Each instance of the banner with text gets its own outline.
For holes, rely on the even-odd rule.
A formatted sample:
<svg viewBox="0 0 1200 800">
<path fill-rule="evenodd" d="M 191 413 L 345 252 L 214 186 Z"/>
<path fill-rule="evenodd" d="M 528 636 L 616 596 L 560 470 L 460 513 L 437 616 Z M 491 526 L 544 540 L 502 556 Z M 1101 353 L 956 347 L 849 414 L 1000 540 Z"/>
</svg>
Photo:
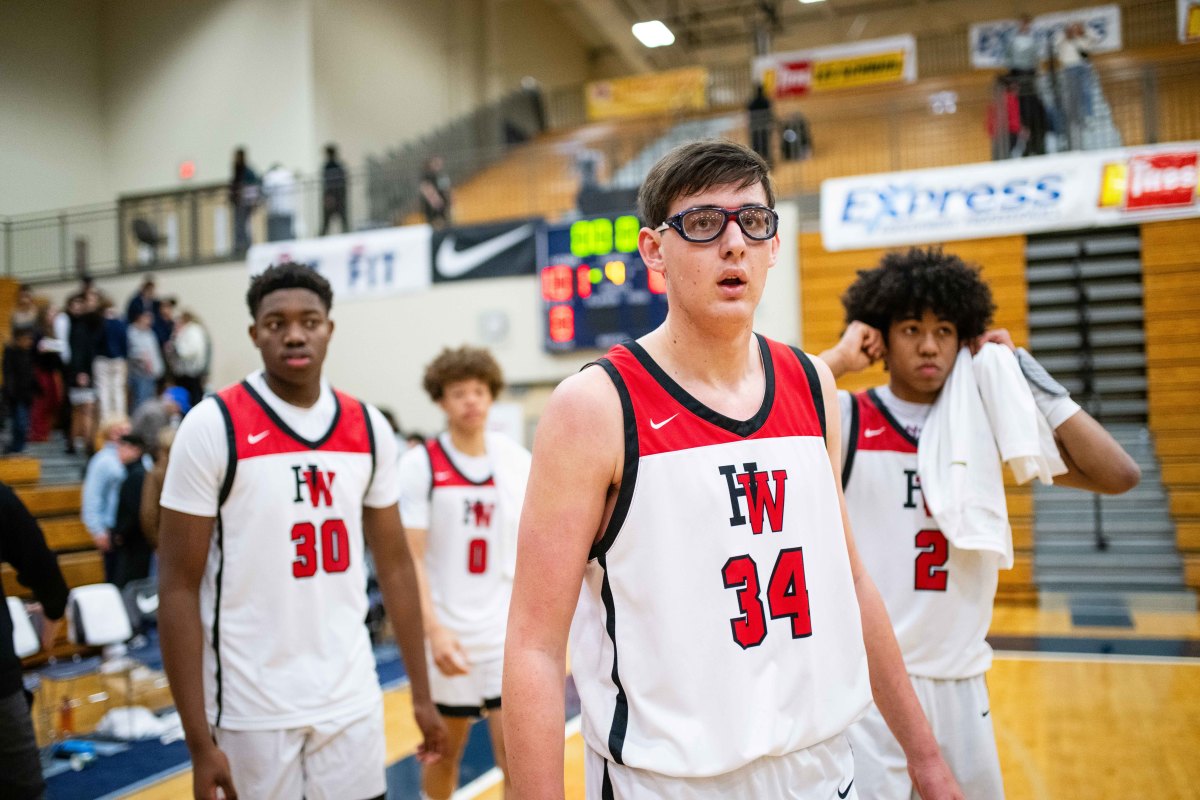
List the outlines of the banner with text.
<svg viewBox="0 0 1200 800">
<path fill-rule="evenodd" d="M 1040 15 L 1033 18 L 1032 29 L 1039 42 L 1039 49 L 1044 59 L 1049 57 L 1054 36 L 1069 24 L 1077 22 L 1082 24 L 1088 41 L 1090 53 L 1102 53 L 1122 50 L 1122 40 L 1120 7 L 1115 4 Z M 1005 19 L 973 24 L 969 30 L 969 41 L 971 65 L 979 69 L 1004 68 L 1008 66 L 1006 55 L 1011 38 L 1018 31 L 1019 23 L 1017 19 Z"/>
<path fill-rule="evenodd" d="M 1178 14 L 1179 42 L 1188 43 L 1200 42 L 1200 0 L 1178 0 Z"/>
<path fill-rule="evenodd" d="M 592 121 L 649 115 L 688 110 L 695 111 L 707 109 L 708 70 L 696 67 L 587 83 L 585 97 L 587 118 Z"/>
<path fill-rule="evenodd" d="M 754 80 L 762 83 L 768 95 L 777 99 L 803 96 L 811 93 L 872 85 L 916 81 L 916 41 L 911 35 L 893 37 L 761 56 L 753 61 Z"/>
<path fill-rule="evenodd" d="M 250 248 L 247 261 L 251 275 L 257 275 L 273 264 L 289 261 L 306 265 L 323 275 L 331 284 L 336 302 L 363 299 L 374 299 L 404 292 L 414 292 L 426 289 L 431 285 L 431 251 L 432 227 L 422 224 L 317 238 L 257 245 Z"/>
<path fill-rule="evenodd" d="M 943 168 L 830 179 L 822 182 L 820 221 L 823 246 L 830 251 L 919 244 L 1090 227 L 1102 227 L 1173 218 L 1200 217 L 1200 140 L 1143 147 L 1071 153 Z"/>
</svg>

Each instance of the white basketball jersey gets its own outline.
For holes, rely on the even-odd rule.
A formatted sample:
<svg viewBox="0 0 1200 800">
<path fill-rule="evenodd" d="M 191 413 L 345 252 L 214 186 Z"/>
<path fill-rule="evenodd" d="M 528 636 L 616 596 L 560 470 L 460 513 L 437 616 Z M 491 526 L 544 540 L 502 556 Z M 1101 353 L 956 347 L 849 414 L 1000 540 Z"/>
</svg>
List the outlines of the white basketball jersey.
<svg viewBox="0 0 1200 800">
<path fill-rule="evenodd" d="M 873 389 L 852 396 L 849 449 L 844 460 L 843 481 L 847 508 L 859 555 L 883 597 L 909 674 L 936 679 L 957 679 L 977 676 L 991 667 L 992 651 L 985 639 L 990 624 L 998 577 L 998 559 L 989 552 L 959 549 L 949 543 L 928 511 L 919 486 L 917 442 L 892 416 Z"/>
<path fill-rule="evenodd" d="M 368 610 L 361 507 L 374 473 L 374 444 L 366 407 L 350 396 L 334 392 L 338 407 L 328 433 L 320 441 L 307 441 L 289 429 L 246 382 L 220 391 L 217 402 L 226 420 L 230 458 L 200 599 L 205 638 L 205 697 L 210 724 L 236 730 L 293 728 L 370 710 L 381 698 L 365 621 Z"/>
<path fill-rule="evenodd" d="M 784 345 L 758 337 L 767 386 L 759 413 L 739 422 L 711 410 L 686 393 L 634 341 L 615 348 L 600 362 L 620 394 L 625 423 L 625 464 L 613 517 L 592 551 L 572 629 L 572 666 L 583 709 L 583 733 L 589 747 L 613 762 L 672 776 L 701 777 L 727 773 L 762 757 L 784 755 L 816 744 L 843 732 L 868 706 L 870 692 L 859 612 L 824 435 L 824 414 L 819 379 L 808 357 Z"/>
<path fill-rule="evenodd" d="M 425 563 L 430 591 L 438 620 L 457 637 L 473 662 L 502 657 L 513 583 L 502 568 L 500 556 L 498 498 L 494 478 L 490 475 L 482 481 L 473 481 L 462 473 L 436 438 L 425 444 L 431 467 L 430 512 Z"/>
</svg>

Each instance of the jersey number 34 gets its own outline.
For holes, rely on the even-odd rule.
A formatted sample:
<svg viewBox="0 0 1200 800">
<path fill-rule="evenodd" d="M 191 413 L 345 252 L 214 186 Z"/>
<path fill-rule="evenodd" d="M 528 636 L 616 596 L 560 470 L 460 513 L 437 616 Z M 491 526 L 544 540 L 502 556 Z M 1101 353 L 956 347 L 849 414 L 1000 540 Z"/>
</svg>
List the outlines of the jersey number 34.
<svg viewBox="0 0 1200 800">
<path fill-rule="evenodd" d="M 771 619 L 788 618 L 790 625 L 792 638 L 803 638 L 812 635 L 812 628 L 802 548 L 789 548 L 780 551 L 768 582 L 766 596 Z M 760 594 L 758 566 L 749 554 L 731 557 L 722 568 L 724 587 L 735 589 L 742 616 L 730 618 L 733 639 L 742 649 L 759 646 L 767 636 L 766 612 Z"/>
</svg>

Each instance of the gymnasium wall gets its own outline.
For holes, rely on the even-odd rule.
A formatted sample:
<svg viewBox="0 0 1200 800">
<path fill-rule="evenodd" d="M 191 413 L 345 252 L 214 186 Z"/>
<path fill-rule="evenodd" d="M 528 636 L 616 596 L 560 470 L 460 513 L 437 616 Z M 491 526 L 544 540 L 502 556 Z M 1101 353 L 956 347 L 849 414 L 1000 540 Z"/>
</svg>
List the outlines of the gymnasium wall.
<svg viewBox="0 0 1200 800">
<path fill-rule="evenodd" d="M 844 328 L 844 312 L 840 298 L 859 270 L 875 266 L 886 249 L 828 252 L 823 248 L 819 233 L 802 233 L 799 242 L 800 291 L 799 302 L 803 324 L 803 348 L 810 353 L 819 353 L 837 343 Z M 1028 311 L 1025 250 L 1025 236 L 947 242 L 944 249 L 981 268 L 981 273 L 991 288 L 997 307 L 993 326 L 1007 328 L 1018 345 L 1028 345 Z M 1013 531 L 1015 558 L 1014 569 L 1000 572 L 1000 595 L 1008 599 L 1033 599 L 1036 595 L 1032 573 L 1032 498 L 1029 486 L 1017 487 L 1006 470 L 1006 492 Z M 839 380 L 839 388 L 856 391 L 884 384 L 888 380 L 881 363 L 867 370 Z"/>
<path fill-rule="evenodd" d="M 1200 219 L 1146 224 L 1142 226 L 1143 299 L 1144 304 L 1149 412 L 1149 422 L 1162 467 L 1162 478 L 1170 498 L 1170 509 L 1176 525 L 1177 544 L 1184 559 L 1186 581 L 1191 587 L 1200 589 L 1200 418 L 1195 411 L 1200 392 L 1200 288 L 1197 284 L 1197 243 L 1200 239 Z"/>
</svg>

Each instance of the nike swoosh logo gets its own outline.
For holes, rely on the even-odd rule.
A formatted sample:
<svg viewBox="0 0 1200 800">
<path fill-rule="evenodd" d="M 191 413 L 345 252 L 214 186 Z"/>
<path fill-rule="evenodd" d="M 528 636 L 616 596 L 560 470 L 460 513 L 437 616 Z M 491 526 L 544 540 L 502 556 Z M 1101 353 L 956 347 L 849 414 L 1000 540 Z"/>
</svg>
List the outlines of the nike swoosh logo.
<svg viewBox="0 0 1200 800">
<path fill-rule="evenodd" d="M 678 416 L 678 412 L 676 414 L 660 422 L 650 421 L 650 425 L 653 429 L 657 430 L 661 428 L 669 423 Z"/>
<path fill-rule="evenodd" d="M 435 264 L 437 272 L 445 278 L 456 278 L 470 272 L 501 253 L 533 235 L 533 224 L 526 224 L 496 237 L 463 250 L 456 250 L 454 234 L 447 235 L 442 241 L 436 254 Z"/>
<path fill-rule="evenodd" d="M 853 778 L 843 791 L 839 789 L 837 793 L 839 798 L 843 799 L 847 797 L 854 782 Z"/>
<path fill-rule="evenodd" d="M 882 428 L 864 430 L 864 434 L 865 438 L 872 438 L 876 436 L 880 435 L 884 433 L 887 428 Z"/>
<path fill-rule="evenodd" d="M 256 444 L 264 438 L 269 435 L 270 431 L 268 430 L 257 434 L 247 435 L 247 442 L 251 445 Z"/>
<path fill-rule="evenodd" d="M 443 481 L 448 479 L 452 477 L 452 473 L 448 471 L 441 472 L 435 472 L 434 475 L 435 480 L 439 481 Z"/>
<path fill-rule="evenodd" d="M 990 707 L 989 709 L 982 712 L 981 716 L 983 717 L 987 717 L 990 713 Z"/>
</svg>

